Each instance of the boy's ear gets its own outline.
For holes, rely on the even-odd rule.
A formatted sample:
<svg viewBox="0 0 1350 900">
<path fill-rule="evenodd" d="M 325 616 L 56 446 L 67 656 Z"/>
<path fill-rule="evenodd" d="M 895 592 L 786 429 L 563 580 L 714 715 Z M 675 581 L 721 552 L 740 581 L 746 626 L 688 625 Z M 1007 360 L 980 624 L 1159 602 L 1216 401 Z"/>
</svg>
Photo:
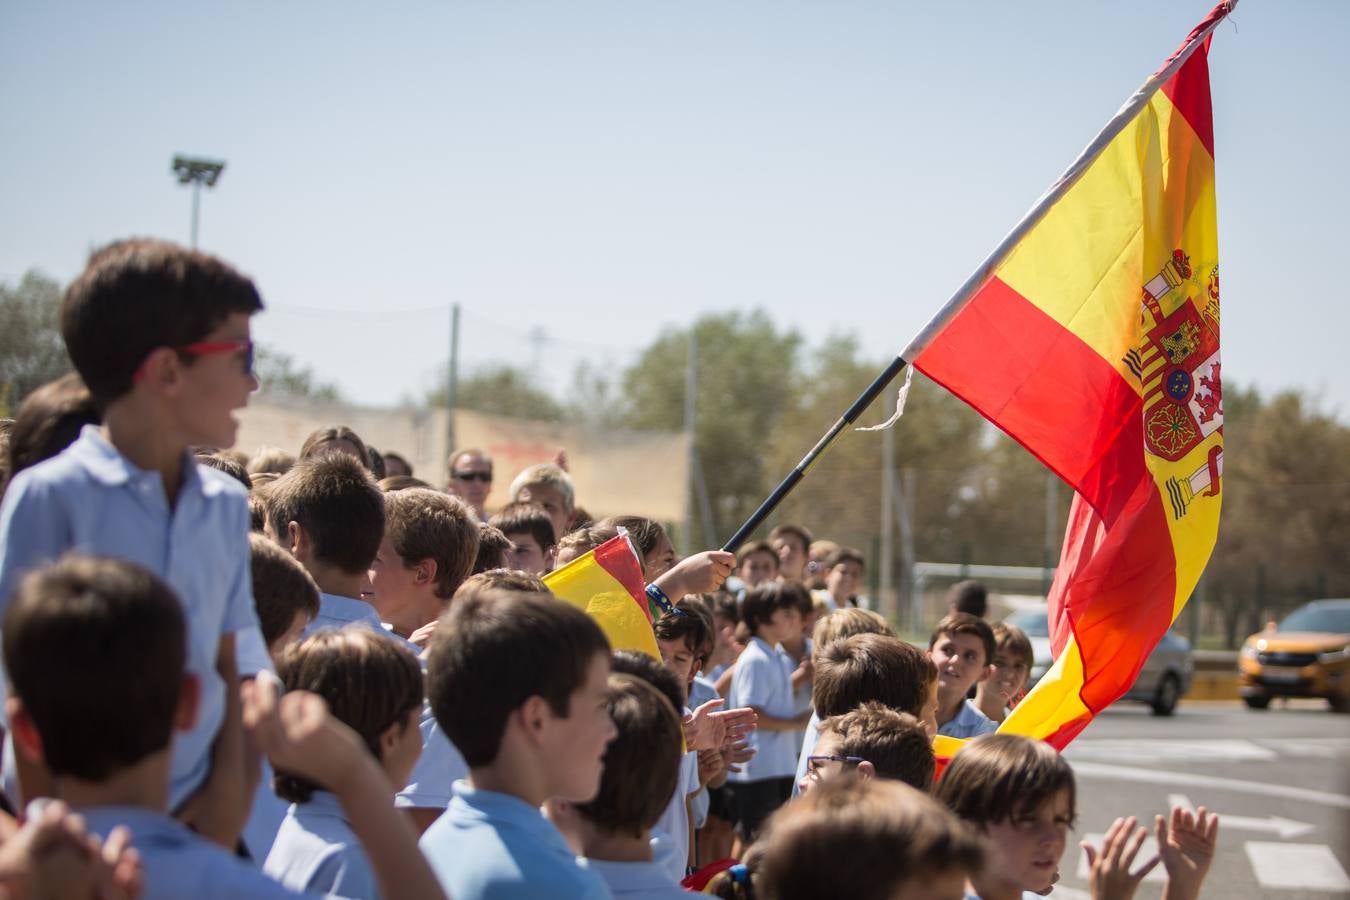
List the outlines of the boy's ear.
<svg viewBox="0 0 1350 900">
<path fill-rule="evenodd" d="M 856 770 L 860 777 L 866 779 L 870 779 L 876 777 L 876 772 L 875 767 L 870 761 L 864 760 L 856 765 Z"/>
<path fill-rule="evenodd" d="M 296 559 L 303 559 L 308 557 L 310 550 L 310 539 L 303 527 L 296 521 L 292 520 L 286 524 L 286 534 L 282 543 Z"/>
<path fill-rule="evenodd" d="M 199 679 L 195 674 L 186 672 L 182 675 L 178 705 L 175 713 L 174 724 L 176 730 L 182 732 L 188 732 L 195 726 L 199 712 L 201 688 Z"/>
<path fill-rule="evenodd" d="M 43 752 L 42 741 L 35 724 L 27 712 L 20 698 L 11 695 L 5 703 L 5 709 L 16 751 L 26 759 L 37 762 L 43 762 Z"/>
<path fill-rule="evenodd" d="M 547 700 L 540 695 L 532 695 L 526 699 L 516 712 L 524 732 L 531 742 L 536 743 L 540 740 L 545 729 L 549 723 L 555 716 Z"/>
<path fill-rule="evenodd" d="M 419 584 L 429 584 L 434 583 L 438 572 L 438 567 L 436 561 L 431 558 L 427 558 L 418 562 L 416 566 L 416 579 Z"/>
<path fill-rule="evenodd" d="M 174 388 L 177 384 L 181 373 L 181 364 L 177 354 L 171 347 L 160 347 L 151 351 L 142 363 L 142 376 L 139 381 L 150 386 L 157 391 Z"/>
<path fill-rule="evenodd" d="M 976 680 L 976 684 L 986 681 L 992 674 L 993 666 L 986 663 L 981 670 L 981 674 Z"/>
</svg>

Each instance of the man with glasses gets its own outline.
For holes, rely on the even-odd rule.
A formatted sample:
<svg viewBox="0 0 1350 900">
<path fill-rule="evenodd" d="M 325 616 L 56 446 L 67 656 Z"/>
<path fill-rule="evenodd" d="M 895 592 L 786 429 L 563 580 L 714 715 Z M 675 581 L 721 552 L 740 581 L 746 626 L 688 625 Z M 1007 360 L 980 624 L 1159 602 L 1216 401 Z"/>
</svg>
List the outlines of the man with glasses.
<svg viewBox="0 0 1350 900">
<path fill-rule="evenodd" d="M 475 448 L 456 450 L 450 457 L 448 462 L 449 480 L 447 486 L 448 493 L 457 496 L 473 509 L 479 520 L 486 522 L 488 517 L 484 506 L 491 490 L 493 475 L 492 459 L 483 451 Z"/>
</svg>

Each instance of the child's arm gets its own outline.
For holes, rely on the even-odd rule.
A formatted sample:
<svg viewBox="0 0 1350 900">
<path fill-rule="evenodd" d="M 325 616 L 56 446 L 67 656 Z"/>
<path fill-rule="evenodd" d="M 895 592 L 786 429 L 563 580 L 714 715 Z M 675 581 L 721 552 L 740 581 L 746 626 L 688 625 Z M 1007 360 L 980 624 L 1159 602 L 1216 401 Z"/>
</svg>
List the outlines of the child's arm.
<svg viewBox="0 0 1350 900">
<path fill-rule="evenodd" d="M 1169 823 L 1160 815 L 1155 818 L 1155 831 L 1161 859 L 1168 874 L 1168 879 L 1162 895 L 1163 900 L 1195 900 L 1215 854 L 1217 841 L 1218 817 L 1209 813 L 1203 806 L 1193 813 L 1180 807 L 1173 807 Z"/>
<path fill-rule="evenodd" d="M 812 680 L 814 672 L 812 662 L 809 655 L 802 659 L 791 675 L 791 683 L 794 694 L 804 683 L 808 683 Z"/>
<path fill-rule="evenodd" d="M 178 813 L 178 818 L 190 825 L 199 834 L 233 852 L 250 811 L 252 792 L 247 790 L 246 755 L 241 713 L 234 633 L 221 635 L 218 647 L 216 669 L 224 684 L 224 714 L 221 726 L 213 744 L 211 767 L 206 779 Z"/>
<path fill-rule="evenodd" d="M 673 602 L 678 602 L 684 595 L 712 591 L 720 587 L 730 573 L 735 562 L 734 554 L 716 549 L 699 553 L 682 560 L 653 581 Z"/>
<path fill-rule="evenodd" d="M 416 837 L 407 819 L 392 805 L 393 789 L 380 766 L 354 731 L 329 715 L 322 698 L 304 691 L 289 692 L 278 700 L 269 684 L 247 683 L 244 692 L 248 728 L 256 732 L 276 770 L 289 772 L 311 781 L 336 794 L 353 831 L 359 839 L 374 872 L 382 896 L 388 900 L 446 900 L 429 863 L 418 849 Z"/>
<path fill-rule="evenodd" d="M 749 707 L 758 714 L 757 725 L 758 729 L 771 732 L 794 731 L 805 729 L 811 717 L 811 710 L 808 709 L 790 718 L 782 718 L 769 715 L 760 708 L 753 706 Z"/>
<path fill-rule="evenodd" d="M 1160 861 L 1155 856 L 1135 872 L 1129 871 L 1147 834 L 1147 828 L 1137 827 L 1137 819 L 1131 817 L 1127 819 L 1117 818 L 1105 833 L 1101 850 L 1084 841 L 1080 845 L 1087 854 L 1090 870 L 1090 886 L 1093 900 L 1131 900 L 1141 881 Z"/>
</svg>

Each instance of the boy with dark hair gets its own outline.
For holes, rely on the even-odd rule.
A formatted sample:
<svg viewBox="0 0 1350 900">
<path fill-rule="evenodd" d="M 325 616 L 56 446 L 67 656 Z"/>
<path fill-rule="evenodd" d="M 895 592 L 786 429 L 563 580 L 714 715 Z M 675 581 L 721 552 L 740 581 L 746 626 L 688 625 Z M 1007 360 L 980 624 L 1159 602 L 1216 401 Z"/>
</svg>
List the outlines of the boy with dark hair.
<svg viewBox="0 0 1350 900">
<path fill-rule="evenodd" d="M 101 415 L 92 396 L 77 373 L 72 372 L 37 388 L 24 399 L 15 413 L 7 453 L 9 477 L 58 454 L 75 441 L 85 425 L 101 423 Z M 5 479 L 0 476 L 0 488 Z"/>
<path fill-rule="evenodd" d="M 434 490 L 414 488 L 385 494 L 385 529 L 378 551 L 368 570 L 375 609 L 395 634 L 407 638 L 419 628 L 438 618 L 462 582 L 469 574 L 478 551 L 479 530 L 477 522 L 469 508 L 459 499 Z"/>
<path fill-rule="evenodd" d="M 995 731 L 998 727 L 967 698 L 971 688 L 988 678 L 994 653 L 994 639 L 992 629 L 984 620 L 969 613 L 950 613 L 935 626 L 929 643 L 928 654 L 937 669 L 938 733 L 954 738 L 969 738 Z"/>
<path fill-rule="evenodd" d="M 865 561 L 860 551 L 847 547 L 842 547 L 829 554 L 824 563 L 824 577 L 825 585 L 823 597 L 832 610 L 859 606 L 858 594 L 865 568 Z"/>
<path fill-rule="evenodd" d="M 318 613 L 320 592 L 312 578 L 300 563 L 274 542 L 261 534 L 249 533 L 250 564 L 254 601 L 264 640 L 274 665 L 278 665 L 286 648 L 300 639 L 301 634 Z M 271 767 L 264 758 L 261 762 L 260 777 L 241 837 L 250 856 L 259 864 L 265 859 L 287 812 L 287 805 L 273 792 Z"/>
<path fill-rule="evenodd" d="M 371 450 L 359 436 L 349 427 L 340 425 L 316 429 L 307 436 L 299 451 L 299 460 L 305 460 L 332 453 L 343 453 L 357 459 L 367 471 L 371 470 Z"/>
<path fill-rule="evenodd" d="M 777 582 L 769 581 L 747 591 L 740 605 L 741 625 L 748 634 L 746 647 L 737 660 L 728 697 L 728 706 L 753 708 L 758 715 L 759 729 L 750 735 L 750 747 L 757 752 L 739 771 L 728 775 L 728 787 L 737 819 L 737 830 L 744 843 L 752 841 L 765 819 L 791 795 L 796 757 L 793 733 L 805 727 L 811 711 L 797 712 L 793 696 L 790 660 L 777 648 L 781 641 L 802 628 L 798 598 Z"/>
<path fill-rule="evenodd" d="M 821 722 L 818 739 L 808 758 L 806 773 L 799 783 L 800 793 L 805 794 L 818 783 L 848 772 L 865 778 L 876 777 L 898 780 L 925 792 L 930 789 L 935 770 L 935 757 L 929 732 L 914 716 L 878 702 L 866 702 L 842 715 L 829 717 Z"/>
<path fill-rule="evenodd" d="M 779 559 L 779 579 L 787 581 L 804 581 L 807 575 L 806 568 L 809 558 L 809 548 L 813 539 L 811 532 L 801 525 L 786 523 L 774 527 L 769 536 L 769 543 Z"/>
<path fill-rule="evenodd" d="M 609 681 L 608 710 L 618 735 L 607 747 L 599 790 L 593 801 L 575 806 L 583 852 L 591 869 L 600 875 L 615 898 L 679 898 L 688 896 L 677 881 L 653 861 L 650 833 L 660 819 L 665 807 L 660 798 L 670 796 L 679 786 L 682 735 L 679 716 L 668 700 L 647 683 L 632 675 L 612 674 Z"/>
<path fill-rule="evenodd" d="M 228 456 L 218 453 L 197 452 L 194 457 L 197 464 L 206 466 L 229 476 L 237 481 L 247 490 L 251 490 L 252 484 L 248 474 L 242 465 Z"/>
<path fill-rule="evenodd" d="M 985 586 L 977 580 L 970 579 L 961 581 L 954 584 L 949 588 L 946 598 L 949 612 L 957 612 L 966 613 L 981 618 L 986 618 L 988 611 L 987 590 Z"/>
<path fill-rule="evenodd" d="M 992 722 L 1001 723 L 1006 717 L 1010 708 L 1024 696 L 1034 659 L 1033 649 L 1030 640 L 1022 630 L 1004 621 L 993 625 L 992 629 L 995 642 L 995 650 L 992 660 L 990 677 L 977 685 L 974 702 Z"/>
<path fill-rule="evenodd" d="M 353 626 L 320 632 L 289 649 L 277 671 L 287 691 L 309 691 L 325 699 L 331 715 L 353 729 L 379 764 L 394 791 L 405 785 L 423 746 L 417 723 L 423 703 L 423 676 L 417 659 L 410 650 L 367 629 Z M 368 860 L 341 809 L 337 796 L 302 777 L 279 772 L 275 778 L 276 794 L 291 803 L 262 870 L 289 888 L 368 900 L 379 900 L 378 886 Z"/>
<path fill-rule="evenodd" d="M 446 891 L 457 900 L 548 895 L 557 898 L 605 897 L 609 894 L 599 877 L 579 863 L 556 828 L 538 812 L 550 797 L 577 804 L 593 800 L 599 787 L 605 747 L 616 734 L 606 703 L 610 665 L 609 643 L 591 617 L 569 604 L 538 595 L 486 591 L 476 596 L 456 600 L 432 639 L 427 668 L 428 697 L 441 728 L 463 755 L 469 767 L 469 779 L 456 783 L 449 807 L 423 835 L 420 845 Z"/>
<path fill-rule="evenodd" d="M 553 522 L 543 507 L 532 503 L 513 502 L 504 507 L 490 518 L 489 523 L 499 529 L 512 544 L 507 553 L 506 567 L 542 576 L 552 570 L 557 548 Z"/>
<path fill-rule="evenodd" d="M 365 467 L 354 457 L 346 453 L 329 453 L 303 459 L 266 489 L 267 532 L 308 570 L 321 590 L 320 610 L 305 634 L 320 627 L 341 626 L 358 621 L 379 629 L 380 621 L 373 606 L 363 597 L 370 565 L 379 549 L 385 526 L 385 497 Z"/>
<path fill-rule="evenodd" d="M 470 574 L 478 574 L 492 569 L 506 568 L 511 543 L 501 531 L 485 522 L 479 522 L 479 548 Z"/>
<path fill-rule="evenodd" d="M 386 478 L 401 477 L 413 477 L 413 467 L 403 455 L 393 451 L 386 451 L 383 455 Z"/>
<path fill-rule="evenodd" d="M 320 591 L 313 579 L 300 563 L 274 542 L 262 535 L 251 532 L 249 536 L 250 564 L 254 601 L 264 641 L 274 662 L 278 662 L 286 647 L 298 640 L 306 627 L 319 613 Z"/>
<path fill-rule="evenodd" d="M 779 571 L 779 557 L 767 541 L 756 541 L 743 546 L 737 554 L 737 574 L 747 589 L 753 588 L 765 582 L 777 578 Z"/>
<path fill-rule="evenodd" d="M 187 670 L 199 680 L 201 699 L 196 724 L 173 742 L 169 806 L 204 835 L 233 847 L 247 812 L 244 745 L 239 715 L 238 680 L 270 666 L 258 627 L 249 585 L 248 513 L 244 490 L 232 479 L 195 463 L 189 447 L 233 445 L 238 424 L 232 415 L 256 388 L 249 320 L 263 305 L 252 282 L 218 259 L 162 241 L 139 239 L 117 242 L 95 252 L 66 292 L 61 309 L 61 329 L 69 355 L 103 416 L 102 427 L 86 426 L 76 441 L 62 453 L 13 477 L 0 508 L 0 610 L 8 603 L 21 576 L 73 547 L 138 562 L 171 583 L 188 614 Z M 46 793 L 42 772 L 19 762 L 26 796 Z M 5 775 L 12 799 L 19 799 L 10 769 Z"/>
<path fill-rule="evenodd" d="M 130 827 L 142 859 L 146 898 L 292 897 L 297 895 L 168 817 L 170 748 L 174 731 L 190 728 L 199 699 L 197 679 L 185 669 L 188 626 L 180 603 L 168 586 L 146 569 L 124 561 L 71 555 L 24 579 L 2 622 L 5 659 L 13 694 L 7 704 L 17 750 L 47 766 L 61 797 L 84 816 L 91 832 L 107 836 L 117 825 Z M 270 686 L 249 683 L 244 688 L 246 713 L 252 731 L 278 767 L 337 791 L 346 816 L 363 843 L 385 899 L 436 897 L 441 895 L 406 826 L 388 803 L 385 777 L 351 730 L 329 718 L 319 698 L 299 691 L 276 701 Z"/>
<path fill-rule="evenodd" d="M 932 798 L 898 781 L 846 779 L 828 781 L 780 812 L 771 822 L 754 877 L 755 894 L 773 900 L 814 900 L 821 897 L 847 897 L 856 900 L 911 900 L 960 897 L 967 879 L 982 870 L 985 856 L 982 844 Z"/>
<path fill-rule="evenodd" d="M 935 691 L 937 678 L 934 664 L 923 651 L 898 638 L 876 633 L 862 633 L 832 642 L 820 650 L 816 658 L 818 666 L 813 694 L 813 705 L 821 719 L 845 714 L 865 702 L 875 701 L 920 718 L 933 715 L 936 705 Z"/>
</svg>

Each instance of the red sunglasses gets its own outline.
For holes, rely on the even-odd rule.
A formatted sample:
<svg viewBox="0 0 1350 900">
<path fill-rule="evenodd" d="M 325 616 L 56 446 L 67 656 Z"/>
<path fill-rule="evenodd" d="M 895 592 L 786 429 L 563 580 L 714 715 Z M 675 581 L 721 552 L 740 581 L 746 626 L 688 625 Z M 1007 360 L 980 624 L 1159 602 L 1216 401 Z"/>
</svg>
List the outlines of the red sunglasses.
<svg viewBox="0 0 1350 900">
<path fill-rule="evenodd" d="M 227 341 L 201 342 L 170 348 L 178 352 L 195 356 L 244 351 L 244 356 L 242 361 L 245 374 L 252 374 L 254 366 L 254 342 L 246 341 Z M 132 382 L 139 382 L 145 377 L 148 358 L 132 375 Z"/>
</svg>

